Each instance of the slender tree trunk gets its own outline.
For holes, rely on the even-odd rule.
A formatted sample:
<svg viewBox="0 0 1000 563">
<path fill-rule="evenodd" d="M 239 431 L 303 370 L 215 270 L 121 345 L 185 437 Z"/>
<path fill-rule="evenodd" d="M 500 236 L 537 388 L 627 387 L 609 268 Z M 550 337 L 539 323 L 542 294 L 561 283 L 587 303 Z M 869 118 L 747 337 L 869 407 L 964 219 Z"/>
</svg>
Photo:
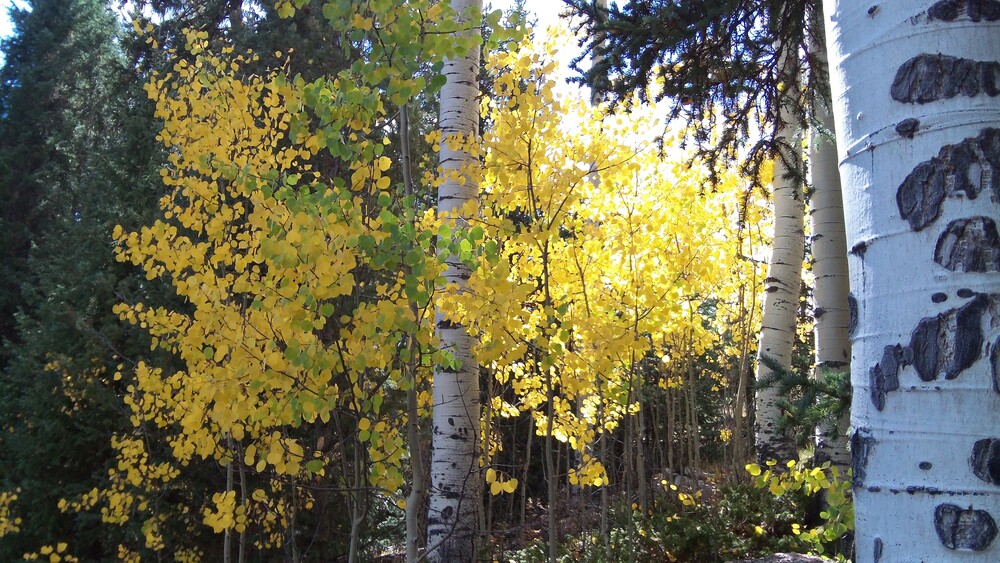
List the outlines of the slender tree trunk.
<svg viewBox="0 0 1000 563">
<path fill-rule="evenodd" d="M 1000 182 L 1000 8 L 996 1 L 861 2 L 854 0 L 826 0 L 825 8 L 844 196 L 854 309 L 852 434 L 857 562 L 1000 561 L 1000 544 L 996 540 L 1000 510 L 1000 344 L 997 340 L 1000 321 L 1000 239 L 996 227 Z"/>
<path fill-rule="evenodd" d="M 361 537 L 366 512 L 365 508 L 367 491 L 365 486 L 364 471 L 364 455 L 362 451 L 363 445 L 356 442 L 354 450 L 354 473 L 351 509 L 351 527 L 349 549 L 349 563 L 358 563 L 360 555 Z M 292 537 L 293 560 L 298 560 L 294 537 Z"/>
<path fill-rule="evenodd" d="M 406 523 L 406 563 L 414 563 L 418 560 L 420 543 L 420 508 L 425 490 L 423 464 L 421 455 L 419 423 L 417 367 L 420 356 L 420 348 L 414 335 L 410 335 L 407 345 L 410 353 L 410 358 L 406 365 L 407 378 L 410 382 L 410 387 L 407 391 L 407 435 L 410 453 L 411 479 L 411 490 L 408 496 L 405 513 Z M 404 104 L 400 109 L 399 128 L 404 189 L 407 196 L 415 195 L 411 173 L 411 159 L 409 137 L 408 105 Z M 416 320 L 419 312 L 416 302 L 410 301 L 410 312 Z"/>
<path fill-rule="evenodd" d="M 820 102 L 813 109 L 813 118 L 825 131 L 817 131 L 817 127 L 811 127 L 809 149 L 809 172 L 813 190 L 811 210 L 813 273 L 815 278 L 814 299 L 815 379 L 822 383 L 831 374 L 848 375 L 851 354 L 848 330 L 849 320 L 849 281 L 843 203 L 835 140 L 829 136 L 835 132 L 833 117 L 825 103 Z M 846 434 L 848 419 L 834 423 L 824 422 L 816 427 L 816 462 L 829 461 L 845 475 L 850 463 Z M 821 39 L 811 41 L 813 64 L 826 65 L 825 46 Z M 828 94 L 817 98 L 830 98 Z"/>
<path fill-rule="evenodd" d="M 751 306 L 747 308 L 746 304 L 747 285 L 741 285 L 739 295 L 740 318 L 737 324 L 742 341 L 740 359 L 738 366 L 737 381 L 737 389 L 734 410 L 734 429 L 732 438 L 733 448 L 733 474 L 737 476 L 737 481 L 742 481 L 744 464 L 747 460 L 747 447 L 748 440 L 746 431 L 748 416 L 747 393 L 750 358 L 750 333 L 749 328 L 752 322 L 752 314 L 755 302 L 751 300 Z M 755 296 L 756 292 L 751 289 L 749 292 L 751 296 Z"/>
<path fill-rule="evenodd" d="M 667 466 L 671 473 L 677 473 L 674 454 L 675 450 L 676 420 L 676 415 L 675 394 L 672 388 L 668 385 L 666 392 L 667 416 L 667 426 L 666 430 L 667 448 Z"/>
<path fill-rule="evenodd" d="M 767 356 L 786 369 L 790 369 L 794 342 L 796 337 L 796 316 L 798 311 L 801 282 L 801 269 L 804 256 L 804 200 L 801 183 L 801 149 L 788 106 L 791 102 L 786 100 L 781 109 L 778 139 L 780 153 L 775 159 L 773 179 L 774 232 L 772 249 L 765 286 L 765 293 L 756 379 L 759 383 L 773 373 L 761 360 Z M 780 398 L 776 385 L 757 389 L 755 399 L 756 405 L 755 440 L 758 459 L 762 461 L 769 459 L 785 460 L 798 458 L 794 440 L 777 428 L 781 413 L 778 405 Z M 784 91 L 791 95 L 798 95 L 798 68 L 794 60 L 787 58 L 781 65 L 782 75 L 779 80 L 787 85 Z"/>
<path fill-rule="evenodd" d="M 456 363 L 455 367 L 440 367 L 435 371 L 433 391 L 433 450 L 428 518 L 428 549 L 431 561 L 452 562 L 473 561 L 478 551 L 478 529 L 482 507 L 480 465 L 480 404 L 477 363 L 472 355 L 473 340 L 465 327 L 438 314 L 437 327 L 442 348 L 451 354 Z M 479 49 L 470 49 L 466 56 L 446 60 L 442 71 L 448 81 L 441 89 L 440 126 L 445 139 L 456 136 L 468 139 L 478 136 L 478 83 Z M 476 157 L 467 150 L 450 148 L 447 142 L 441 142 L 440 161 L 444 182 L 438 192 L 438 213 L 457 217 L 460 225 L 467 225 L 469 217 L 461 216 L 463 206 L 477 199 Z M 463 288 L 470 274 L 469 268 L 454 254 L 448 257 L 444 277 L 448 283 Z M 479 14 L 482 9 L 482 0 L 452 0 L 451 5 L 460 15 Z M 460 39 L 467 40 L 478 35 L 478 22 L 466 19 L 463 31 L 458 34 Z"/>
<path fill-rule="evenodd" d="M 520 526 L 523 533 L 526 522 L 526 513 L 528 489 L 527 486 L 531 460 L 533 441 L 536 430 L 535 429 L 533 416 L 529 414 L 528 421 L 528 431 L 526 441 L 527 442 L 525 460 L 521 481 L 524 485 L 521 487 L 522 495 L 522 500 L 520 508 Z"/>
<path fill-rule="evenodd" d="M 240 504 L 247 507 L 247 486 L 245 466 L 242 462 L 243 458 L 243 452 L 241 447 L 237 460 L 239 461 L 240 487 Z M 246 557 L 246 545 L 247 535 L 246 528 L 240 532 L 239 538 L 238 555 L 238 563 L 245 563 Z"/>
<path fill-rule="evenodd" d="M 601 425 L 602 431 L 600 435 L 600 460 L 607 474 L 607 478 L 600 489 L 600 503 L 601 507 L 600 524 L 600 530 L 605 550 L 606 557 L 610 558 L 611 552 L 609 514 L 609 489 L 611 485 L 610 479 L 613 472 L 613 468 L 609 468 L 608 461 L 608 442 L 611 436 L 606 427 L 603 387 L 599 381 L 597 389 L 601 407 L 599 417 L 599 421 Z"/>
<path fill-rule="evenodd" d="M 544 443 L 545 451 L 545 465 L 547 489 L 548 554 L 549 563 L 555 563 L 557 556 L 558 542 L 557 515 L 556 504 L 557 506 L 556 474 L 553 453 L 552 423 L 554 414 L 553 409 L 553 397 L 551 387 L 551 375 L 546 380 L 548 389 L 547 393 L 548 397 L 546 432 Z"/>
<path fill-rule="evenodd" d="M 232 563 L 232 528 L 226 528 L 224 532 L 223 563 Z M 226 493 L 232 492 L 234 485 L 234 466 L 235 460 L 231 460 L 226 467 Z M 232 437 L 228 438 L 228 444 L 231 454 L 234 455 L 232 447 Z"/>
</svg>

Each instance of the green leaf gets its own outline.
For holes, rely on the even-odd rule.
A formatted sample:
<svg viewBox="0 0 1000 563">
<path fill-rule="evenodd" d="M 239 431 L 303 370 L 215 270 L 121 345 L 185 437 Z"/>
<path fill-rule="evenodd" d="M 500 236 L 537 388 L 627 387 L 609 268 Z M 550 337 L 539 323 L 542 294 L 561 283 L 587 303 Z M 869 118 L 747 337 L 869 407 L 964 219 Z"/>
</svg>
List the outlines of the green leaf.
<svg viewBox="0 0 1000 563">
<path fill-rule="evenodd" d="M 418 264 L 423 260 L 423 253 L 419 249 L 415 248 L 409 251 L 405 256 L 403 261 L 405 265 L 412 267 Z"/>
<path fill-rule="evenodd" d="M 446 84 L 447 80 L 446 75 L 438 74 L 433 76 L 429 84 L 428 91 L 429 94 L 435 94 Z"/>
</svg>

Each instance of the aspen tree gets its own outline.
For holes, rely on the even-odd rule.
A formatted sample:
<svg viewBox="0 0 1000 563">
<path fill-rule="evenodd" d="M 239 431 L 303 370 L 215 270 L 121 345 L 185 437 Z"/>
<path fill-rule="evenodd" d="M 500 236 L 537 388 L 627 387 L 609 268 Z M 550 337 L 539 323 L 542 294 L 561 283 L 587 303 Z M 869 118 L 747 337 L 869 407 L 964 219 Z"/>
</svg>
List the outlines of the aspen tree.
<svg viewBox="0 0 1000 563">
<path fill-rule="evenodd" d="M 873 3 L 849 0 L 826 0 L 827 34 L 844 193 L 853 299 L 852 439 L 857 562 L 947 561 L 997 561 L 1000 545 L 996 540 L 1000 505 L 1000 352 L 997 328 L 1000 317 L 1000 238 L 997 234 L 1000 152 L 1000 4 L 995 1 L 920 1 Z"/>
<path fill-rule="evenodd" d="M 479 367 L 472 354 L 473 341 L 465 326 L 438 312 L 437 327 L 441 349 L 452 356 L 452 362 L 435 370 L 433 397 L 433 448 L 430 475 L 430 492 L 427 539 L 430 561 L 472 561 L 477 555 L 481 507 Z M 446 58 L 442 72 L 447 81 L 441 89 L 439 126 L 442 133 L 440 156 L 442 182 L 438 192 L 438 215 L 453 220 L 458 228 L 467 228 L 478 196 L 477 156 L 470 147 L 478 136 L 478 80 L 480 59 L 478 45 L 465 53 Z M 460 29 L 456 35 L 470 37 L 478 33 L 478 19 L 483 6 L 481 0 L 451 0 L 452 8 L 457 12 Z M 472 273 L 458 253 L 446 258 L 445 280 L 460 290 Z"/>
</svg>

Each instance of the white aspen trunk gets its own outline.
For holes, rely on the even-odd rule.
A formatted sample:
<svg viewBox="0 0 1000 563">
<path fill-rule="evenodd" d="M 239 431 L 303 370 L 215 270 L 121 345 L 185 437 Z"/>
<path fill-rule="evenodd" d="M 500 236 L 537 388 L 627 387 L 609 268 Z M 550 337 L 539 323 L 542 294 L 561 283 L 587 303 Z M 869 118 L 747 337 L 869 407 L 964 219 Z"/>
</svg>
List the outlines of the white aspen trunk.
<svg viewBox="0 0 1000 563">
<path fill-rule="evenodd" d="M 811 128 L 809 148 L 809 164 L 810 182 L 814 190 L 811 201 L 812 252 L 815 283 L 813 298 L 814 309 L 815 375 L 817 381 L 824 381 L 829 373 L 848 373 L 851 358 L 849 329 L 849 278 L 842 192 L 838 166 L 836 141 L 828 135 L 835 133 L 833 117 L 826 105 L 819 103 L 813 109 L 813 118 L 826 132 Z M 829 460 L 845 476 L 850 463 L 846 434 L 848 423 L 846 419 L 835 424 L 820 424 L 816 429 L 815 460 L 821 463 Z M 821 41 L 811 41 L 813 62 L 825 67 L 827 63 L 825 45 Z"/>
<path fill-rule="evenodd" d="M 1000 544 L 996 541 L 1000 502 L 1000 244 L 997 228 L 1000 182 L 1000 4 L 996 0 L 865 2 L 853 0 L 824 0 L 844 194 L 854 307 L 852 378 L 852 446 L 856 519 L 856 562 L 1000 561 Z"/>
<path fill-rule="evenodd" d="M 770 357 L 785 369 L 790 369 L 796 332 L 796 320 L 799 304 L 801 284 L 801 270 L 804 257 L 804 196 L 801 183 L 801 170 L 796 171 L 795 177 L 789 177 L 789 166 L 801 168 L 800 142 L 795 134 L 793 119 L 786 105 L 781 110 L 782 128 L 777 134 L 784 155 L 775 159 L 773 180 L 774 224 L 774 235 L 765 288 L 756 378 L 759 382 L 773 373 L 760 359 Z M 756 390 L 755 401 L 755 442 L 758 460 L 775 459 L 781 461 L 798 458 L 794 440 L 776 428 L 781 415 L 778 403 L 781 398 L 776 385 Z M 785 91 L 795 96 L 798 88 L 797 66 L 788 61 L 781 64 Z"/>
<path fill-rule="evenodd" d="M 472 355 L 473 340 L 464 326 L 448 320 L 439 313 L 436 322 L 442 348 L 451 354 L 457 365 L 451 368 L 439 368 L 435 371 L 433 386 L 433 447 L 430 481 L 427 540 L 429 561 L 465 562 L 474 560 L 477 555 L 482 483 L 480 464 L 480 407 L 478 365 Z M 479 49 L 471 49 L 466 56 L 445 60 L 442 72 L 448 79 L 441 91 L 439 124 L 445 139 L 456 135 L 467 139 L 478 136 L 478 83 Z M 477 165 L 477 158 L 466 150 L 450 148 L 447 142 L 441 142 L 440 163 L 444 181 L 438 192 L 438 214 L 457 215 L 467 202 L 474 201 L 478 194 L 478 180 L 469 173 Z M 465 16 L 478 17 L 482 9 L 482 0 L 450 0 L 465 25 L 459 36 L 464 40 L 479 34 L 478 20 L 470 20 Z M 453 254 L 447 260 L 446 281 L 463 289 L 471 271 Z M 467 224 L 468 217 L 459 217 L 459 224 Z"/>
</svg>

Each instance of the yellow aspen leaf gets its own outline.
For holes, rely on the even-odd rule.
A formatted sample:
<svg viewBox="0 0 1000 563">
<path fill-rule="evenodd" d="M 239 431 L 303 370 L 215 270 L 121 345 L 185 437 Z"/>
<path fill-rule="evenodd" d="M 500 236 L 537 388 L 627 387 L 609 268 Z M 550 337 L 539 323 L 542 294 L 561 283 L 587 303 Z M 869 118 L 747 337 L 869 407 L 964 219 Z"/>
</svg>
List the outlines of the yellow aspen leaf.
<svg viewBox="0 0 1000 563">
<path fill-rule="evenodd" d="M 352 27 L 365 31 L 371 30 L 373 22 L 372 18 L 365 17 L 358 13 L 354 13 L 352 17 L 352 21 L 351 23 Z"/>
<path fill-rule="evenodd" d="M 777 478 L 773 478 L 770 482 L 769 489 L 772 494 L 776 496 L 781 496 L 785 492 L 785 488 L 781 482 Z"/>
<path fill-rule="evenodd" d="M 256 445 L 252 444 L 245 449 L 244 456 L 244 463 L 248 465 L 254 465 L 256 457 Z"/>
</svg>

